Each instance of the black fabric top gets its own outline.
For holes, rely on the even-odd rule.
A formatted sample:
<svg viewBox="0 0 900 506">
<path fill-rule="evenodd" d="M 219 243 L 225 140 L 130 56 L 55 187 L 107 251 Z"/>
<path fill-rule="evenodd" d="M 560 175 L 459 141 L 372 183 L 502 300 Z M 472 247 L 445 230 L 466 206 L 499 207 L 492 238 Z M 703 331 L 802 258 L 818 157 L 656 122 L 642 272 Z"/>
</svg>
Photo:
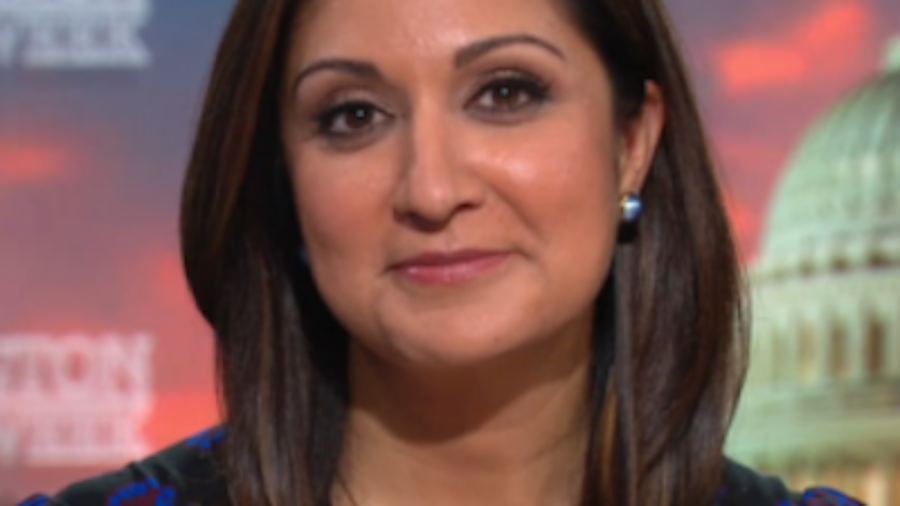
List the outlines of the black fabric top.
<svg viewBox="0 0 900 506">
<path fill-rule="evenodd" d="M 215 428 L 203 432 L 141 461 L 133 463 L 121 470 L 72 485 L 54 496 L 36 495 L 22 502 L 19 506 L 220 506 L 228 504 L 225 480 L 218 469 L 215 449 L 225 436 L 223 428 Z M 762 475 L 730 461 L 722 488 L 714 506 L 851 506 L 863 504 L 839 492 L 823 488 L 810 489 L 802 493 L 791 493 L 779 479 Z"/>
</svg>

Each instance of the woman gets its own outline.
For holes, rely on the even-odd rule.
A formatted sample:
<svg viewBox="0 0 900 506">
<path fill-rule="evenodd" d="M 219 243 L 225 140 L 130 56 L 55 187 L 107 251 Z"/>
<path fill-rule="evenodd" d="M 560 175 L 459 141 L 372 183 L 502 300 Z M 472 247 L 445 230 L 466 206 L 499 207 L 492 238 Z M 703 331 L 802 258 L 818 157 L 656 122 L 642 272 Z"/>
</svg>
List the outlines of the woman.
<svg viewBox="0 0 900 506">
<path fill-rule="evenodd" d="M 743 377 L 746 345 L 739 269 L 696 108 L 665 12 L 657 0 L 340 0 L 241 0 L 219 50 L 185 185 L 181 232 L 186 269 L 198 307 L 216 330 L 220 384 L 227 429 L 207 433 L 112 475 L 73 486 L 52 501 L 65 504 L 405 505 L 798 504 L 855 504 L 837 494 L 814 490 L 802 497 L 725 459 L 722 448 Z"/>
</svg>

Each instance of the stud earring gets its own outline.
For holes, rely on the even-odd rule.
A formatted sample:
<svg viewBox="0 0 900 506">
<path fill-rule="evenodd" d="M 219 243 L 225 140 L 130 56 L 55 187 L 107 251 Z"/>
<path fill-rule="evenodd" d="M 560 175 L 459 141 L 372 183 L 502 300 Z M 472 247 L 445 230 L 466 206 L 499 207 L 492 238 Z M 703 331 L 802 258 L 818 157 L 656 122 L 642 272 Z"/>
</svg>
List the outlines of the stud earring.
<svg viewBox="0 0 900 506">
<path fill-rule="evenodd" d="M 621 217 L 622 222 L 630 224 L 638 221 L 643 211 L 643 203 L 640 197 L 633 193 L 629 192 L 622 196 L 620 201 Z"/>
</svg>

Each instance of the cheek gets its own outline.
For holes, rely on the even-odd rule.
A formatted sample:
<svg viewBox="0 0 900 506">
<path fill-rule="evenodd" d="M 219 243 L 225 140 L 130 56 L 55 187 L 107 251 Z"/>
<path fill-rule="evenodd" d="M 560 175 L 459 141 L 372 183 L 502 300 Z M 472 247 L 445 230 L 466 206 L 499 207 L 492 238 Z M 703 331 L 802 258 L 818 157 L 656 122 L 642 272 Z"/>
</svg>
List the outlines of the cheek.
<svg viewBox="0 0 900 506">
<path fill-rule="evenodd" d="M 573 121 L 550 122 L 512 135 L 501 142 L 483 144 L 492 148 L 481 151 L 485 163 L 492 163 L 493 170 L 484 172 L 495 178 L 492 186 L 509 211 L 515 224 L 524 228 L 530 243 L 528 252 L 542 269 L 544 286 L 560 311 L 577 310 L 594 298 L 607 277 L 616 241 L 619 217 L 618 179 L 612 130 L 599 127 L 590 128 L 588 121 Z"/>
<path fill-rule="evenodd" d="M 561 255 L 587 254 L 601 243 L 608 249 L 612 247 L 618 223 L 618 179 L 612 130 L 596 126 L 575 116 L 575 120 L 551 122 L 509 136 L 501 142 L 482 143 L 487 149 L 470 148 L 470 152 L 481 153 L 484 162 L 496 168 L 490 172 L 496 179 L 492 185 L 499 196 L 542 244 Z"/>
<path fill-rule="evenodd" d="M 294 166 L 293 179 L 294 192 L 303 239 L 317 287 L 333 312 L 349 327 L 353 327 L 351 320 L 364 316 L 364 309 L 357 302 L 371 296 L 374 289 L 372 276 L 384 268 L 383 241 L 391 217 L 386 213 L 389 191 L 389 158 L 375 150 L 362 159 L 354 157 L 336 157 L 320 153 L 307 154 L 302 152 L 293 157 Z"/>
<path fill-rule="evenodd" d="M 299 150 L 292 158 L 293 166 L 293 189 L 304 240 L 310 255 L 318 261 L 358 254 L 365 251 L 372 254 L 372 244 L 367 248 L 356 247 L 371 241 L 383 225 L 382 209 L 388 196 L 389 175 L 385 167 L 390 165 L 389 154 L 376 149 L 364 157 L 331 155 L 316 149 Z"/>
</svg>

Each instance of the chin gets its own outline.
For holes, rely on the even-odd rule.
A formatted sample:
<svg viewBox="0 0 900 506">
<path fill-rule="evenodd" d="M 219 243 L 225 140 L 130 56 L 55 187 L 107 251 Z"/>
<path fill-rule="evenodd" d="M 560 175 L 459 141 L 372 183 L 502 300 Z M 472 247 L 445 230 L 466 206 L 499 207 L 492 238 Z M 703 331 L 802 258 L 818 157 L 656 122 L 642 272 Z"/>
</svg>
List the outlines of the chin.
<svg viewBox="0 0 900 506">
<path fill-rule="evenodd" d="M 466 368 L 490 362 L 521 348 L 527 347 L 537 339 L 521 325 L 521 319 L 514 325 L 504 325 L 506 319 L 486 318 L 475 320 L 460 317 L 452 318 L 427 318 L 417 315 L 416 320 L 405 325 L 397 325 L 387 329 L 380 347 L 390 362 L 397 362 L 404 367 L 444 369 Z"/>
</svg>

